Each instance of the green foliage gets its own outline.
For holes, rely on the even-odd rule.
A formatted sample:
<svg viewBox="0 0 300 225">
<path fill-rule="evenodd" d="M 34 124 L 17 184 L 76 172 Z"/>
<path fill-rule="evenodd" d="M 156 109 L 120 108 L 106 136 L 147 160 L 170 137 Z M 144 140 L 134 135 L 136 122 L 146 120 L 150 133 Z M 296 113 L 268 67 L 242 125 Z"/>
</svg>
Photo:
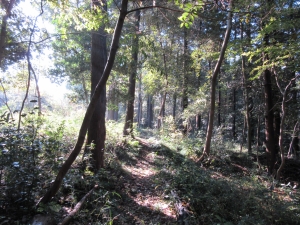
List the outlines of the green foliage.
<svg viewBox="0 0 300 225">
<path fill-rule="evenodd" d="M 17 206 L 20 214 L 29 212 L 33 210 L 36 203 L 43 193 L 42 189 L 50 184 L 52 177 L 52 173 L 56 173 L 62 161 L 67 149 L 62 143 L 62 139 L 64 130 L 64 124 L 60 125 L 58 129 L 54 132 L 49 131 L 43 134 L 41 132 L 41 127 L 44 123 L 43 119 L 35 114 L 25 113 L 24 118 L 23 127 L 19 132 L 16 128 L 16 126 L 12 120 L 7 123 L 3 123 L 1 127 L 0 140 L 1 152 L 0 156 L 1 166 L 1 182 L 5 182 L 5 188 L 0 194 L 6 205 L 6 209 L 7 213 L 15 210 Z M 3 208 L 3 204 L 0 207 Z"/>
</svg>

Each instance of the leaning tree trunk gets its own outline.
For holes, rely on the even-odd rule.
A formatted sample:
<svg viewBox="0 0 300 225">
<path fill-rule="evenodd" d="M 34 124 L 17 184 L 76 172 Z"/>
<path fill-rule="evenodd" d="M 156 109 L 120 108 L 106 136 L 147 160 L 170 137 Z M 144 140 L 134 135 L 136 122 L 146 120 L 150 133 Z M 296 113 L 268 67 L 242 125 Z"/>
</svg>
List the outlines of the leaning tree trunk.
<svg viewBox="0 0 300 225">
<path fill-rule="evenodd" d="M 92 155 L 93 157 L 93 167 L 96 171 L 104 167 L 104 153 L 106 133 L 105 124 L 106 100 L 106 90 L 105 85 L 101 92 L 100 97 L 97 103 L 89 125 L 88 132 L 87 145 L 93 145 Z M 106 36 L 103 25 L 96 31 L 92 31 L 91 56 L 91 97 L 94 92 L 104 70 L 107 58 Z M 92 8 L 101 7 L 100 1 L 92 1 Z M 106 3 L 103 7 L 103 11 L 107 11 Z"/>
<path fill-rule="evenodd" d="M 63 164 L 60 169 L 57 175 L 55 180 L 50 188 L 40 201 L 42 203 L 48 203 L 55 194 L 56 194 L 60 187 L 63 179 L 66 174 L 80 152 L 84 143 L 85 137 L 93 114 L 100 96 L 105 86 L 113 66 L 120 39 L 121 33 L 125 18 L 127 14 L 127 10 L 128 0 L 122 0 L 122 4 L 120 9 L 120 13 L 115 29 L 113 36 L 112 43 L 110 48 L 110 52 L 104 71 L 100 80 L 98 84 L 95 89 L 94 93 L 89 104 L 81 126 L 77 140 L 76 144 L 73 150 L 70 154 L 68 158 Z"/>
<path fill-rule="evenodd" d="M 130 68 L 131 72 L 129 80 L 129 88 L 128 93 L 129 99 L 127 103 L 127 109 L 124 128 L 123 131 L 123 135 L 127 136 L 129 134 L 133 135 L 133 127 L 134 109 L 135 89 L 136 84 L 137 70 L 138 59 L 139 41 L 139 34 L 140 14 L 140 10 L 135 11 L 135 19 L 134 36 L 132 40 L 132 57 L 131 66 Z"/>
<path fill-rule="evenodd" d="M 215 67 L 211 82 L 211 94 L 210 101 L 211 105 L 210 106 L 209 119 L 206 137 L 206 141 L 204 150 L 202 155 L 199 159 L 199 161 L 203 160 L 206 155 L 207 157 L 210 153 L 211 140 L 213 128 L 213 124 L 215 108 L 216 91 L 217 77 L 219 73 L 221 65 L 223 61 L 225 53 L 229 39 L 231 31 L 232 23 L 232 13 L 231 9 L 232 9 L 233 0 L 231 0 L 229 4 L 230 4 L 229 7 L 227 23 L 227 27 L 223 43 L 221 49 L 219 58 Z"/>
</svg>

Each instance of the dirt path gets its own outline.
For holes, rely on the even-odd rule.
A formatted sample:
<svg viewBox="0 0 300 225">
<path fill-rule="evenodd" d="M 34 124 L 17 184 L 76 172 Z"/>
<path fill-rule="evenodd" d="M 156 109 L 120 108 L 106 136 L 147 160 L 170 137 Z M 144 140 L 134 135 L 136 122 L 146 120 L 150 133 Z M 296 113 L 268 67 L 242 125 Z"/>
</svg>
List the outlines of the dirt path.
<svg viewBox="0 0 300 225">
<path fill-rule="evenodd" d="M 164 169 L 164 161 L 165 159 L 163 155 L 159 155 L 150 147 L 146 141 L 142 139 L 138 139 L 138 140 L 142 146 L 135 157 L 128 158 L 128 163 L 124 163 L 122 167 L 124 172 L 120 175 L 118 183 L 120 192 L 122 193 L 123 202 L 119 205 L 117 210 L 119 214 L 114 220 L 114 224 L 120 224 L 124 225 L 129 224 L 148 224 L 146 225 L 155 224 L 176 224 L 176 213 L 170 196 L 165 192 L 168 188 L 168 180 L 163 177 L 157 173 Z M 124 162 L 124 156 L 119 155 L 119 158 Z"/>
</svg>

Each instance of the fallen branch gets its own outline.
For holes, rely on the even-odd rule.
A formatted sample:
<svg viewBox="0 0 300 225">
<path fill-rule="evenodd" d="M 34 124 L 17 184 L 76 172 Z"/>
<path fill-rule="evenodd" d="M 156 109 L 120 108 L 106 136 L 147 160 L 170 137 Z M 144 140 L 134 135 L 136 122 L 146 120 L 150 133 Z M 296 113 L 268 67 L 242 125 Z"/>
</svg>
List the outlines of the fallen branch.
<svg viewBox="0 0 300 225">
<path fill-rule="evenodd" d="M 84 203 L 88 196 L 89 197 L 92 193 L 98 186 L 99 185 L 95 185 L 83 198 L 79 201 L 71 212 L 66 216 L 62 222 L 57 225 L 67 225 L 80 209 Z"/>
<path fill-rule="evenodd" d="M 181 200 L 177 194 L 173 189 L 171 192 L 171 193 L 173 197 L 175 202 L 174 203 L 174 207 L 176 211 L 177 217 L 177 223 L 180 225 L 188 225 L 189 223 L 189 214 L 191 213 L 189 209 L 189 204 L 181 201 Z"/>
</svg>

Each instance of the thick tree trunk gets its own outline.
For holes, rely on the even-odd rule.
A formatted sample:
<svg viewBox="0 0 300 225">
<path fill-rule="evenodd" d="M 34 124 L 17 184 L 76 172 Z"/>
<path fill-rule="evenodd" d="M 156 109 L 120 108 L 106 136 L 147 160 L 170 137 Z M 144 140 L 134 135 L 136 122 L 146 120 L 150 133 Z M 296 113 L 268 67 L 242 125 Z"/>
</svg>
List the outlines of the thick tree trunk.
<svg viewBox="0 0 300 225">
<path fill-rule="evenodd" d="M 269 174 L 273 173 L 275 163 L 276 155 L 275 143 L 274 128 L 273 124 L 274 118 L 273 106 L 272 95 L 271 74 L 270 70 L 266 69 L 263 74 L 264 78 L 264 84 L 265 104 L 265 124 L 266 146 L 266 150 L 268 162 L 268 170 Z"/>
<path fill-rule="evenodd" d="M 139 38 L 138 34 L 139 32 L 140 16 L 140 12 L 138 9 L 135 13 L 135 19 L 134 36 L 132 40 L 132 59 L 130 69 L 129 88 L 128 93 L 129 99 L 127 103 L 127 109 L 124 128 L 123 131 L 123 135 L 129 135 L 129 134 L 133 135 L 133 125 L 134 109 L 135 89 L 136 84 L 137 68 L 138 60 L 139 42 Z"/>
<path fill-rule="evenodd" d="M 230 3 L 228 14 L 227 25 L 227 27 L 223 43 L 221 49 L 219 58 L 215 67 L 214 72 L 212 76 L 211 85 L 210 107 L 209 118 L 208 126 L 207 130 L 205 147 L 202 155 L 199 160 L 200 161 L 204 159 L 204 157 L 209 155 L 210 153 L 211 140 L 213 128 L 214 112 L 215 112 L 216 86 L 218 73 L 220 72 L 220 68 L 223 61 L 228 42 L 230 36 L 232 24 L 232 13 L 231 9 L 232 9 L 233 0 L 231 0 Z"/>
<path fill-rule="evenodd" d="M 15 1 L 16 0 L 10 0 L 10 1 L 6 8 L 1 0 L 1 7 L 4 8 L 5 8 L 5 13 L 2 17 L 1 29 L 0 38 L 0 67 L 2 67 L 2 63 L 4 56 L 6 42 L 7 32 L 7 21 L 8 19 L 11 15 L 12 8 L 14 7 Z"/>
<path fill-rule="evenodd" d="M 93 145 L 92 154 L 94 162 L 94 166 L 93 166 L 96 171 L 104 167 L 104 153 L 106 133 L 105 124 L 106 100 L 106 90 L 105 85 L 101 92 L 100 97 L 97 103 L 93 114 L 91 120 L 88 131 L 87 145 Z M 103 26 L 98 29 L 98 31 L 92 31 L 91 57 L 91 97 L 94 92 L 98 83 L 100 80 L 106 64 L 107 58 L 106 33 L 105 35 L 104 27 Z M 93 7 L 101 7 L 100 2 L 98 1 L 93 1 Z M 103 10 L 107 12 L 106 2 Z"/>
<path fill-rule="evenodd" d="M 106 84 L 107 80 L 109 76 L 114 63 L 115 58 L 118 47 L 122 29 L 126 15 L 127 15 L 127 10 L 128 0 L 122 0 L 122 4 L 120 9 L 120 13 L 114 33 L 110 49 L 110 53 L 103 73 L 101 78 L 97 86 L 89 104 L 81 126 L 76 144 L 73 150 L 70 154 L 68 158 L 63 164 L 60 169 L 56 177 L 56 178 L 51 187 L 43 197 L 40 202 L 45 204 L 49 202 L 54 195 L 56 194 L 60 187 L 63 179 L 66 174 L 74 161 L 80 152 L 84 143 L 85 137 L 93 114 L 97 104 L 100 96 Z"/>
</svg>

